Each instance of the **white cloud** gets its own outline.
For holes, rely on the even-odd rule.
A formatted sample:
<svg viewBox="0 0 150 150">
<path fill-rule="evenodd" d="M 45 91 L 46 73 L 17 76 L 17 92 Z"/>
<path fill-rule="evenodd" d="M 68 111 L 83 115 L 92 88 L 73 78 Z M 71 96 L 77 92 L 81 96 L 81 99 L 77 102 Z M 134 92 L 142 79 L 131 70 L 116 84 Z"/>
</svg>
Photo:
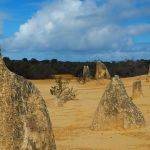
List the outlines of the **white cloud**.
<svg viewBox="0 0 150 150">
<path fill-rule="evenodd" d="M 134 26 L 132 25 L 128 27 L 128 32 L 132 35 L 138 35 L 143 33 L 150 32 L 150 24 L 141 24 L 143 25 L 138 25 Z"/>
<path fill-rule="evenodd" d="M 25 24 L 21 25 L 19 31 L 15 33 L 13 37 L 5 40 L 3 44 L 6 50 L 22 50 L 37 51 L 46 50 L 53 51 L 57 50 L 61 51 L 68 50 L 78 50 L 78 52 L 81 50 L 122 50 L 127 49 L 134 45 L 133 38 L 135 35 L 139 35 L 146 32 L 150 31 L 150 24 L 145 24 L 143 23 L 135 25 L 130 25 L 122 26 L 121 24 L 140 16 L 149 14 L 144 13 L 144 9 L 137 9 L 134 5 L 135 1 L 131 2 L 130 0 L 125 1 L 117 0 L 108 0 L 101 4 L 97 4 L 95 0 L 86 0 L 82 1 L 78 0 L 60 0 L 54 3 L 50 3 L 46 5 L 40 10 L 29 20 Z"/>
</svg>

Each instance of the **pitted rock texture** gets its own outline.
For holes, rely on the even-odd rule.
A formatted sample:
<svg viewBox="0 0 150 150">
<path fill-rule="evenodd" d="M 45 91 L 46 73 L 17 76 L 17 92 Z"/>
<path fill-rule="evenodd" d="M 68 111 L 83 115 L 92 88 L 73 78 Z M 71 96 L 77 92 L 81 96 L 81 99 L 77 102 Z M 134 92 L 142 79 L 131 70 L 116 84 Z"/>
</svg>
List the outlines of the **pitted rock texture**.
<svg viewBox="0 0 150 150">
<path fill-rule="evenodd" d="M 33 84 L 22 77 L 15 74 L 9 71 L 5 65 L 2 58 L 0 56 L 0 149 L 3 150 L 55 150 L 56 148 L 54 137 L 52 130 L 51 122 L 49 116 L 46 106 L 45 102 L 41 96 L 39 91 L 37 89 Z"/>
<path fill-rule="evenodd" d="M 101 62 L 96 62 L 96 68 L 95 79 L 98 79 L 96 80 L 101 79 L 110 79 L 110 75 L 105 65 L 106 64 L 104 64 Z"/>
<path fill-rule="evenodd" d="M 145 122 L 143 115 L 141 112 L 133 102 L 129 96 L 128 96 L 124 86 L 122 82 L 119 78 L 120 77 L 114 77 L 107 87 L 101 99 L 95 114 L 94 117 L 92 124 L 91 129 L 96 130 L 103 130 L 120 129 L 137 128 L 143 126 L 144 126 Z"/>
<path fill-rule="evenodd" d="M 139 80 L 135 81 L 133 83 L 132 95 L 132 98 L 138 98 L 143 97 L 142 86 L 142 82 Z"/>
<path fill-rule="evenodd" d="M 84 66 L 83 69 L 83 79 L 85 80 L 89 80 L 90 78 L 90 73 L 89 66 Z"/>
</svg>

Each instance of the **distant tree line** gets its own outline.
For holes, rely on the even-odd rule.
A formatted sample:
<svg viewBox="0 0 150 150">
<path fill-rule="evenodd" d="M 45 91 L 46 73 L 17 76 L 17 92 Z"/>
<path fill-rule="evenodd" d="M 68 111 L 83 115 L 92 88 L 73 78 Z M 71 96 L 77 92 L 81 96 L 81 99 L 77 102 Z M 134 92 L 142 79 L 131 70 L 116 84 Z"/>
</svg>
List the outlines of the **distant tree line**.
<svg viewBox="0 0 150 150">
<path fill-rule="evenodd" d="M 5 57 L 4 60 L 7 66 L 11 71 L 28 79 L 47 79 L 52 78 L 57 74 L 71 74 L 77 77 L 78 77 L 82 76 L 82 72 L 83 68 L 84 65 L 88 65 L 90 69 L 91 76 L 94 78 L 95 74 L 95 66 L 96 68 L 95 62 L 72 62 L 68 61 L 64 62 L 63 61 L 59 61 L 56 59 L 39 61 L 35 59 L 33 59 L 29 60 L 25 58 L 21 60 L 10 60 L 9 58 Z M 118 75 L 122 77 L 130 77 L 140 75 L 147 74 L 149 65 L 150 64 L 150 60 L 135 60 L 137 61 L 129 60 L 125 60 L 127 61 L 123 61 L 115 62 L 116 61 L 110 62 L 102 62 L 107 66 L 109 73 L 110 71 L 111 76 Z"/>
</svg>

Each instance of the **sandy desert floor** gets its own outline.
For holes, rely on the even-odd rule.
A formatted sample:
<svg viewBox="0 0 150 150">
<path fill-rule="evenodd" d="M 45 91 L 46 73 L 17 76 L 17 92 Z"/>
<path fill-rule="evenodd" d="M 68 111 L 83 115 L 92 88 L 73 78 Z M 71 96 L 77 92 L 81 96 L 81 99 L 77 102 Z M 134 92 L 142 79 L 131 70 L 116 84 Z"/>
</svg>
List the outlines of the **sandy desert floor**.
<svg viewBox="0 0 150 150">
<path fill-rule="evenodd" d="M 50 87 L 55 82 L 52 80 L 36 80 L 32 81 L 40 90 L 47 104 L 51 119 L 56 142 L 58 150 L 150 150 L 150 81 L 149 83 L 145 81 L 145 76 L 139 76 L 141 77 L 124 78 L 123 81 L 129 96 L 133 95 L 132 94 L 132 82 L 139 78 L 142 80 L 143 91 L 144 97 L 139 99 L 134 99 L 134 103 L 139 107 L 145 116 L 146 124 L 144 128 L 132 130 L 112 131 L 91 131 L 90 126 L 92 122 L 93 116 L 98 104 L 107 84 L 108 84 L 109 80 L 99 80 L 101 81 L 92 80 L 86 84 L 83 85 L 78 83 L 75 79 L 71 81 L 71 86 L 78 90 L 78 95 L 77 100 L 71 101 L 63 105 L 65 107 L 58 107 L 55 98 L 51 96 L 49 91 Z"/>
</svg>

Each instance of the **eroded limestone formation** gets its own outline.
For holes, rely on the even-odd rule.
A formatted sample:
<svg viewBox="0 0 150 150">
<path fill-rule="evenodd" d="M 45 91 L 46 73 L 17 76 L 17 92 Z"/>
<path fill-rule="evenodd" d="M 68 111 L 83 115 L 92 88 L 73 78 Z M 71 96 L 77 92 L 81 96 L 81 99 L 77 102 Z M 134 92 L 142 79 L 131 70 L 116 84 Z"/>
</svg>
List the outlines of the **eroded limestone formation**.
<svg viewBox="0 0 150 150">
<path fill-rule="evenodd" d="M 150 82 L 150 66 L 149 64 L 148 72 L 146 76 L 146 82 Z"/>
<path fill-rule="evenodd" d="M 138 81 L 134 81 L 133 84 L 132 94 L 132 98 L 138 98 L 143 97 L 142 86 L 142 84 L 140 80 L 136 80 Z"/>
<path fill-rule="evenodd" d="M 110 79 L 110 75 L 105 65 L 101 62 L 96 62 L 96 72 L 95 77 L 97 80 L 100 79 Z"/>
<path fill-rule="evenodd" d="M 50 119 L 45 102 L 41 96 L 37 88 L 30 82 L 24 79 L 24 78 L 13 73 L 8 70 L 3 61 L 2 57 L 0 57 L 0 150 L 34 150 L 38 149 L 39 150 L 55 150 L 56 148 L 55 142 Z"/>
<path fill-rule="evenodd" d="M 107 87 L 101 99 L 96 111 L 92 124 L 91 129 L 96 130 L 105 130 L 118 129 L 122 129 L 135 128 L 143 126 L 145 123 L 143 115 L 141 112 L 133 102 L 129 96 L 128 96 L 124 86 L 122 82 L 117 75 L 116 77 L 114 77 Z"/>
<path fill-rule="evenodd" d="M 90 73 L 89 66 L 84 66 L 83 69 L 83 78 L 84 82 L 88 81 L 90 78 Z"/>
</svg>

